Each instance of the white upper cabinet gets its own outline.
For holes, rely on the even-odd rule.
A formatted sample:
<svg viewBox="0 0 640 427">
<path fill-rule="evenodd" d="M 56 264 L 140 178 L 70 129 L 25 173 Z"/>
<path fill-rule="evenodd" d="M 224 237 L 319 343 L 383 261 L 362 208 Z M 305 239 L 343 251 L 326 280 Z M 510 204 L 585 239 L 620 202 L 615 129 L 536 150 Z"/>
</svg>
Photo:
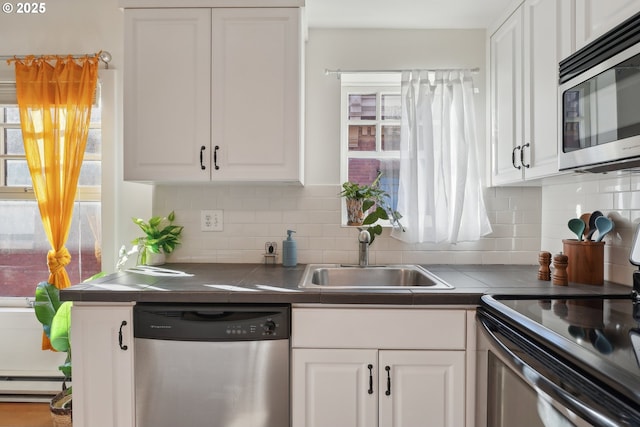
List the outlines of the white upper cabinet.
<svg viewBox="0 0 640 427">
<path fill-rule="evenodd" d="M 561 43 L 560 31 L 561 25 L 561 3 L 554 0 L 527 0 L 506 20 L 490 38 L 490 101 L 492 177 L 492 185 L 510 184 L 551 175 L 557 173 L 557 88 Z"/>
<path fill-rule="evenodd" d="M 640 11 L 640 0 L 576 0 L 576 50 L 580 49 L 614 27 Z"/>
<path fill-rule="evenodd" d="M 301 50 L 300 8 L 196 8 L 170 9 L 125 9 L 124 176 L 126 180 L 156 182 L 228 181 L 301 181 Z"/>
<path fill-rule="evenodd" d="M 211 44 L 211 9 L 126 9 L 125 14 L 124 133 L 124 180 L 155 181 L 190 181 L 210 179 L 209 162 L 203 157 L 203 165 L 206 169 L 201 168 L 199 155 L 201 146 L 205 147 L 203 155 L 208 156 L 210 152 Z"/>
</svg>

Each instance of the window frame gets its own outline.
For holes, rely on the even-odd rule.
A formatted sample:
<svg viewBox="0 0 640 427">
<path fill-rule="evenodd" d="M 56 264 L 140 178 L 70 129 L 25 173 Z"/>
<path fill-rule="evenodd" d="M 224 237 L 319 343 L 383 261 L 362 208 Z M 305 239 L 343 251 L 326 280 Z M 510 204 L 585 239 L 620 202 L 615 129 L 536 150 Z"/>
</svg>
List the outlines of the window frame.
<svg viewBox="0 0 640 427">
<path fill-rule="evenodd" d="M 379 73 L 366 72 L 362 73 L 347 73 L 340 75 L 341 85 L 340 134 L 340 184 L 349 180 L 349 159 L 361 159 L 400 160 L 400 150 L 382 150 L 382 125 L 401 126 L 401 119 L 395 120 L 382 120 L 381 112 L 383 95 L 401 95 L 401 73 Z M 376 151 L 349 151 L 349 129 L 349 125 L 376 126 Z M 349 119 L 349 95 L 369 95 L 376 94 L 376 120 L 355 120 Z M 346 205 L 342 202 L 341 209 L 341 226 L 347 226 L 347 218 Z M 391 227 L 390 222 L 386 221 L 380 225 L 384 227 Z"/>
</svg>

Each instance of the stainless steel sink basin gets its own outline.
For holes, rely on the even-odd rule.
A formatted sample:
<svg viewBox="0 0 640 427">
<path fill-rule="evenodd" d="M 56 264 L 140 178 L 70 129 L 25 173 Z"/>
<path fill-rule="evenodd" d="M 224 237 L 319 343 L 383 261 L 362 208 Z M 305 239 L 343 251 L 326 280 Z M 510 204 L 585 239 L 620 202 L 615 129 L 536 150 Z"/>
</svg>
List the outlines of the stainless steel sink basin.
<svg viewBox="0 0 640 427">
<path fill-rule="evenodd" d="M 409 288 L 432 289 L 454 289 L 449 283 L 444 282 L 422 267 L 415 265 L 397 265 L 360 267 L 335 264 L 309 264 L 298 287 L 304 288 L 323 287 L 330 288 L 353 289 L 369 288 L 382 289 Z"/>
</svg>

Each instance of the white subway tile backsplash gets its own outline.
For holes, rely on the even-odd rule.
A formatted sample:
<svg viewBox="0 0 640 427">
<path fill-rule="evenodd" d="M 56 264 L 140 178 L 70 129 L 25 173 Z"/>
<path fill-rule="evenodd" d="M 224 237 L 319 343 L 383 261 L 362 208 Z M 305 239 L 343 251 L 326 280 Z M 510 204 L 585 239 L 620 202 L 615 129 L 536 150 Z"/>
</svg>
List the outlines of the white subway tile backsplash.
<svg viewBox="0 0 640 427">
<path fill-rule="evenodd" d="M 157 186 L 154 190 L 154 212 L 167 214 L 172 209 L 176 210 L 178 224 L 185 226 L 182 245 L 168 258 L 175 262 L 263 262 L 264 242 L 275 241 L 278 245 L 278 263 L 281 263 L 281 248 L 287 229 L 295 230 L 294 238 L 298 241 L 298 259 L 300 263 L 356 263 L 358 255 L 357 228 L 340 226 L 342 200 L 339 196 L 340 185 L 285 186 L 271 185 L 225 185 L 197 186 Z M 461 242 L 455 245 L 444 243 L 408 244 L 390 237 L 386 228 L 370 248 L 371 263 L 412 263 L 427 264 L 450 263 L 465 264 L 496 263 L 500 264 L 517 262 L 536 265 L 539 248 L 543 214 L 539 206 L 543 198 L 541 188 L 490 188 L 485 190 L 485 201 L 494 232 L 476 242 Z M 200 232 L 200 211 L 204 209 L 224 209 L 224 230 L 220 232 Z"/>
</svg>

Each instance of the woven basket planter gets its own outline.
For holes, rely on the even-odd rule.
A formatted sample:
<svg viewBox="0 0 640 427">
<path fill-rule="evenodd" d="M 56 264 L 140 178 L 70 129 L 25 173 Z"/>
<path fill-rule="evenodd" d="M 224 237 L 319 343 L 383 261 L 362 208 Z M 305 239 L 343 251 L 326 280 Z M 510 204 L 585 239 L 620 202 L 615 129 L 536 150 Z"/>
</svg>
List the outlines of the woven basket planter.
<svg viewBox="0 0 640 427">
<path fill-rule="evenodd" d="M 71 403 L 72 395 L 65 394 L 65 391 L 61 391 L 50 401 L 50 411 L 52 418 L 54 427 L 67 427 L 72 426 L 72 412 Z"/>
</svg>

